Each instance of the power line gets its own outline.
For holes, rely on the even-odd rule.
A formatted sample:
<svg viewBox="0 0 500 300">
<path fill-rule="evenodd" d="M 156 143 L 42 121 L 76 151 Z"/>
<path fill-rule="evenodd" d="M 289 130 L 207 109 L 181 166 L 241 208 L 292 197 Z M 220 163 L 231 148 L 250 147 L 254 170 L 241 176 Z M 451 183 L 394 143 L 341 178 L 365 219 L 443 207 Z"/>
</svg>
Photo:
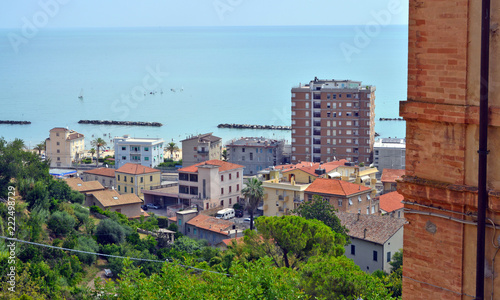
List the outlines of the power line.
<svg viewBox="0 0 500 300">
<path fill-rule="evenodd" d="M 80 250 L 66 248 L 49 245 L 21 240 L 15 238 L 11 238 L 3 236 L 0 236 L 1 239 L 3 239 L 22 243 L 34 245 L 48 248 L 57 249 L 74 252 L 86 254 L 96 255 L 100 256 L 116 258 L 123 258 L 121 259 L 129 258 L 130 260 L 141 261 L 152 262 L 163 263 L 167 263 L 167 261 L 148 259 L 129 257 L 115 255 L 98 253 Z M 183 267 L 193 269 L 198 271 L 207 272 L 224 275 L 230 277 L 231 277 L 231 274 L 222 273 L 215 271 L 198 268 L 181 264 L 174 264 Z"/>
</svg>

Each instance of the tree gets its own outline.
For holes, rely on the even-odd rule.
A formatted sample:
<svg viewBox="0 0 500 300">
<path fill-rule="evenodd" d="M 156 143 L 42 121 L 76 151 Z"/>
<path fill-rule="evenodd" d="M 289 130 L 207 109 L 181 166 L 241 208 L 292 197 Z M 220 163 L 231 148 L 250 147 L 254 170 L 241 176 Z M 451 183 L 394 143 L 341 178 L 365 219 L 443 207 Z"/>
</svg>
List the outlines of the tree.
<svg viewBox="0 0 500 300">
<path fill-rule="evenodd" d="M 336 210 L 329 202 L 318 195 L 314 195 L 312 201 L 306 201 L 292 212 L 296 214 L 307 219 L 316 219 L 323 222 L 324 224 L 328 226 L 334 231 L 343 235 L 346 240 L 346 245 L 350 243 L 348 232 L 348 229 L 343 226 L 339 218 L 335 214 Z"/>
<path fill-rule="evenodd" d="M 173 152 L 178 151 L 179 149 L 175 142 L 169 142 L 167 146 L 165 148 L 166 151 L 169 152 L 170 152 L 170 158 L 173 159 Z"/>
<path fill-rule="evenodd" d="M 394 253 L 390 262 L 389 263 L 391 266 L 391 272 L 394 272 L 403 267 L 403 249 L 400 249 L 398 252 Z"/>
<path fill-rule="evenodd" d="M 117 222 L 111 219 L 103 219 L 98 225 L 96 229 L 97 242 L 101 244 L 118 243 L 123 243 L 125 236 L 125 231 L 123 227 Z"/>
<path fill-rule="evenodd" d="M 82 236 L 77 239 L 77 244 L 75 248 L 77 250 L 85 251 L 90 252 L 98 252 L 99 248 L 99 247 L 96 241 L 90 237 L 86 236 Z M 90 265 L 95 261 L 96 257 L 96 256 L 92 254 L 80 253 L 76 253 L 76 254 L 80 261 L 89 265 Z"/>
<path fill-rule="evenodd" d="M 222 153 L 222 160 L 224 161 L 228 161 L 228 154 L 227 149 L 224 149 Z"/>
<path fill-rule="evenodd" d="M 73 230 L 74 227 L 76 222 L 75 218 L 65 211 L 61 212 L 59 211 L 55 211 L 51 216 L 47 224 L 49 229 L 51 229 L 53 233 L 57 235 L 58 236 L 64 236 Z"/>
<path fill-rule="evenodd" d="M 96 166 L 98 166 L 100 153 L 100 148 L 106 146 L 107 144 L 104 139 L 100 138 L 97 138 L 93 140 L 92 139 L 91 144 L 92 146 L 97 148 L 97 157 Z"/>
<path fill-rule="evenodd" d="M 92 157 L 93 157 L 93 156 L 96 152 L 95 148 L 92 148 L 88 151 L 91 153 Z"/>
<path fill-rule="evenodd" d="M 289 268 L 293 268 L 297 266 L 299 262 L 306 262 L 309 257 L 316 255 L 326 255 L 339 256 L 344 253 L 345 238 L 340 234 L 333 231 L 323 223 L 317 220 L 310 220 L 297 216 L 284 216 L 280 217 L 259 217 L 256 221 L 256 227 L 259 235 L 251 230 L 246 230 L 244 241 L 261 256 L 267 255 L 271 257 L 277 266 L 284 266 Z"/>
<path fill-rule="evenodd" d="M 312 257 L 306 265 L 301 269 L 300 282 L 299 287 L 315 299 L 349 299 L 353 300 L 362 299 L 391 299 L 389 292 L 379 278 L 370 275 L 360 269 L 352 260 L 342 256 L 337 257 L 329 256 L 319 256 L 317 257 Z"/>
<path fill-rule="evenodd" d="M 249 211 L 250 215 L 250 229 L 253 230 L 254 224 L 254 212 L 260 202 L 263 198 L 264 191 L 262 187 L 262 182 L 254 177 L 247 180 L 247 185 L 243 190 L 242 188 L 242 193 L 246 199 L 247 203 L 247 207 Z"/>
<path fill-rule="evenodd" d="M 38 155 L 41 156 L 41 152 L 46 150 L 46 142 L 44 141 L 40 143 L 36 145 L 34 145 L 36 146 L 32 149 L 38 151 Z"/>
</svg>

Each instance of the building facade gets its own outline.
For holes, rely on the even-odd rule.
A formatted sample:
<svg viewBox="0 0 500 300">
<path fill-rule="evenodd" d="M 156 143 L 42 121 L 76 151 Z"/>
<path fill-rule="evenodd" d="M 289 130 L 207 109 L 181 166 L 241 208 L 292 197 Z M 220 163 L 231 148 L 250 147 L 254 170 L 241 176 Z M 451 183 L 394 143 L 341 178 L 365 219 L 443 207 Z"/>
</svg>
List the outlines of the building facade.
<svg viewBox="0 0 500 300">
<path fill-rule="evenodd" d="M 127 163 L 139 164 L 146 167 L 155 168 L 156 166 L 164 161 L 163 151 L 164 141 L 160 138 L 132 138 L 127 135 L 120 137 L 114 137 L 115 161 L 115 168 L 120 168 Z"/>
<path fill-rule="evenodd" d="M 241 193 L 243 186 L 243 166 L 219 160 L 211 160 L 200 163 L 187 167 L 179 169 L 179 198 L 182 203 L 189 205 L 197 205 L 201 209 L 211 209 L 216 207 L 225 208 L 230 207 L 240 201 Z"/>
<path fill-rule="evenodd" d="M 387 216 L 367 215 L 362 215 L 339 212 L 336 212 L 342 224 L 349 230 L 348 234 L 352 243 L 345 246 L 345 256 L 351 259 L 364 271 L 371 273 L 377 270 L 381 270 L 390 274 L 391 268 L 390 262 L 394 254 L 403 248 L 403 239 L 405 220 L 393 218 Z M 423 297 L 419 299 L 427 299 L 427 297 Z"/>
<path fill-rule="evenodd" d="M 292 88 L 291 92 L 292 112 L 292 155 L 291 162 L 296 163 L 302 161 L 327 162 L 339 159 L 344 159 L 355 162 L 371 163 L 374 139 L 375 95 L 375 86 L 362 85 L 360 81 L 342 80 L 320 80 L 316 78 L 308 84 Z"/>
<path fill-rule="evenodd" d="M 50 158 L 50 168 L 63 167 L 72 167 L 72 163 L 80 160 L 84 150 L 84 135 L 72 130 L 60 127 L 57 127 L 50 130 L 49 138 L 46 139 L 46 155 L 49 160 Z"/>
<path fill-rule="evenodd" d="M 182 145 L 182 166 L 186 167 L 202 162 L 209 160 L 222 160 L 222 139 L 219 137 L 213 136 L 212 133 L 202 134 L 203 135 L 191 136 L 181 141 Z"/>
<path fill-rule="evenodd" d="M 125 194 L 130 193 L 135 194 L 142 199 L 144 199 L 143 190 L 152 190 L 153 188 L 161 185 L 161 171 L 156 169 L 151 168 L 140 165 L 139 164 L 127 163 L 115 171 L 115 176 L 116 180 L 117 190 L 120 194 Z"/>
<path fill-rule="evenodd" d="M 129 218 L 138 218 L 142 215 L 146 216 L 144 217 L 150 216 L 141 209 L 142 200 L 138 198 L 136 194 L 129 194 L 121 195 L 115 190 L 103 190 L 101 191 L 97 191 L 91 192 L 86 195 L 86 206 L 97 206 L 104 210 L 116 211 L 125 215 Z"/>
<path fill-rule="evenodd" d="M 263 202 L 263 216 L 282 216 L 291 214 L 291 211 L 297 208 L 305 199 L 304 193 L 309 184 L 310 183 L 300 183 L 295 181 L 293 176 L 290 181 L 284 179 L 280 170 L 271 170 L 269 175 L 270 179 L 262 182 L 262 186 L 264 191 Z"/>
<path fill-rule="evenodd" d="M 91 181 L 96 181 L 100 182 L 103 186 L 109 189 L 116 188 L 115 169 L 107 168 L 95 168 L 97 169 L 88 170 L 83 172 L 81 176 L 82 180 L 86 182 Z"/>
<path fill-rule="evenodd" d="M 339 211 L 343 212 L 363 214 L 379 214 L 379 201 L 371 196 L 371 188 L 357 184 L 335 179 L 318 178 L 305 189 L 305 199 L 308 201 L 312 201 L 314 196 L 316 195 L 327 201 Z"/>
<path fill-rule="evenodd" d="M 226 147 L 228 154 L 228 161 L 237 164 L 245 166 L 244 175 L 254 175 L 263 170 L 271 166 L 275 166 L 281 164 L 283 161 L 284 140 L 278 140 L 263 138 L 250 137 L 248 138 L 243 138 L 233 141 L 226 145 Z"/>
<path fill-rule="evenodd" d="M 476 294 L 476 284 L 478 188 L 478 164 L 480 87 L 483 83 L 480 73 L 481 57 L 481 1 L 452 0 L 446 1 L 423 0 L 409 2 L 408 92 L 407 101 L 400 102 L 400 114 L 406 121 L 406 175 L 398 184 L 398 192 L 405 197 L 405 217 L 408 221 L 404 233 L 403 282 L 403 299 L 500 299 L 500 276 L 489 271 L 500 269 L 500 261 L 496 255 L 498 248 L 498 228 L 500 221 L 500 179 L 499 164 L 500 148 L 496 147 L 500 140 L 500 95 L 497 91 L 500 74 L 499 38 L 496 27 L 500 20 L 500 1 L 491 1 L 491 18 L 492 30 L 485 33 L 490 40 L 489 55 L 489 98 L 487 175 L 481 178 L 486 180 L 488 204 L 486 208 L 485 253 L 485 267 L 478 267 L 483 273 L 485 297 Z"/>
<path fill-rule="evenodd" d="M 385 168 L 392 169 L 405 169 L 406 139 L 390 138 L 382 138 L 377 140 L 374 144 L 374 149 L 373 164 L 381 173 Z"/>
</svg>

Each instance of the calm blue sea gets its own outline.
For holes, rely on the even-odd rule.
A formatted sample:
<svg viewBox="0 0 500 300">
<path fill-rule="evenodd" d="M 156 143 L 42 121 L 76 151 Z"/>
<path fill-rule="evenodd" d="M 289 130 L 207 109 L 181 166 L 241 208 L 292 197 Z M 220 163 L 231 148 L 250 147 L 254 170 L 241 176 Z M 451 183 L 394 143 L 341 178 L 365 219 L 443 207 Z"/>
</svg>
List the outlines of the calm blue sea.
<svg viewBox="0 0 500 300">
<path fill-rule="evenodd" d="M 290 89 L 300 83 L 307 83 L 316 76 L 323 79 L 352 79 L 376 86 L 376 117 L 394 118 L 399 116 L 399 101 L 406 99 L 407 69 L 407 26 L 384 26 L 378 33 L 363 40 L 362 44 L 355 38 L 362 28 L 354 26 L 309 26 L 305 27 L 217 27 L 94 29 L 43 29 L 18 47 L 16 52 L 9 41 L 8 35 L 21 34 L 20 29 L 0 30 L 0 120 L 29 120 L 31 125 L 0 125 L 0 135 L 9 140 L 19 137 L 32 146 L 48 137 L 49 130 L 54 127 L 68 127 L 86 135 L 87 143 L 93 135 L 103 137 L 129 135 L 139 137 L 160 137 L 168 141 L 178 142 L 188 135 L 211 132 L 227 141 L 244 136 L 260 136 L 290 139 L 290 131 L 217 129 L 218 123 L 234 123 L 290 125 Z M 164 126 L 159 128 L 141 127 L 79 125 L 79 119 L 103 119 L 162 122 Z M 405 122 L 377 122 L 375 131 L 383 137 L 405 137 Z M 350 44 L 351 56 L 346 56 L 340 48 Z M 83 100 L 78 99 L 82 90 Z"/>
</svg>

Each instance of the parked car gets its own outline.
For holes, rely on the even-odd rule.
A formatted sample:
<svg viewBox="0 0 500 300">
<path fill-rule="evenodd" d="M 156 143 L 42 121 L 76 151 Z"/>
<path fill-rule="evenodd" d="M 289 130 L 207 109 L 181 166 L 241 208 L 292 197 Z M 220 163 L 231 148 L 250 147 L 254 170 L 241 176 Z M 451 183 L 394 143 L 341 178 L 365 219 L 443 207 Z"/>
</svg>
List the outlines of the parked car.
<svg viewBox="0 0 500 300">
<path fill-rule="evenodd" d="M 160 209 L 161 207 L 162 206 L 158 205 L 152 203 L 148 203 L 147 206 L 148 208 L 155 209 Z"/>
<path fill-rule="evenodd" d="M 111 270 L 109 269 L 104 269 L 105 276 L 109 278 L 113 277 L 113 274 Z"/>
<path fill-rule="evenodd" d="M 144 211 L 148 210 L 148 206 L 146 205 L 141 205 L 141 207 Z"/>
<path fill-rule="evenodd" d="M 235 217 L 236 217 L 240 218 L 244 216 L 244 211 L 242 210 L 235 210 Z"/>
</svg>

